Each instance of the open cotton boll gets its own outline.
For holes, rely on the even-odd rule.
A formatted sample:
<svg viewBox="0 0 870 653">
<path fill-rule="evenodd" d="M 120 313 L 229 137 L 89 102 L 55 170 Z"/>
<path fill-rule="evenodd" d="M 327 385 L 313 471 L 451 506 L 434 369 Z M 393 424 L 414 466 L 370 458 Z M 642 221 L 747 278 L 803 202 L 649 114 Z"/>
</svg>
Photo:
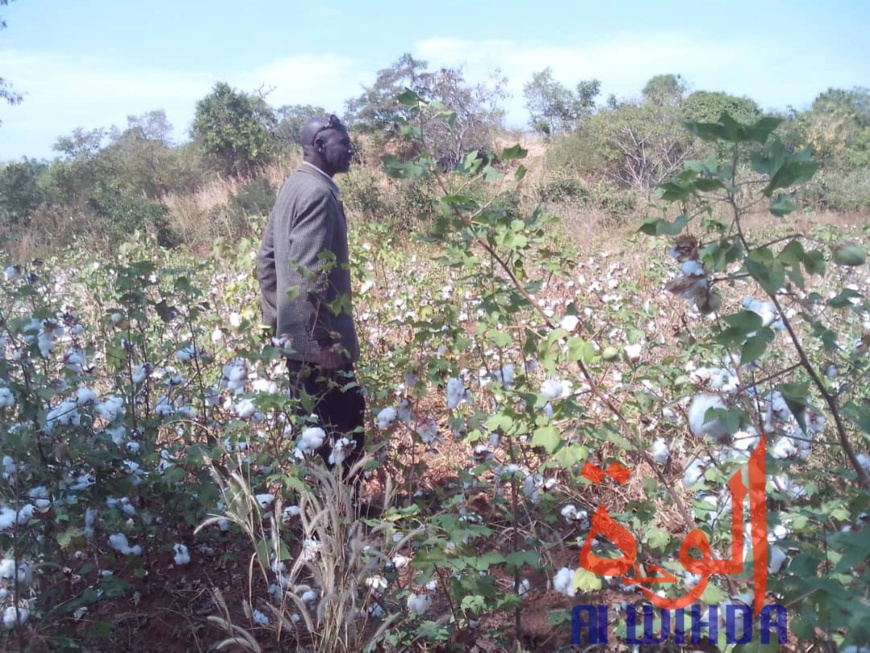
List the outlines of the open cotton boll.
<svg viewBox="0 0 870 653">
<path fill-rule="evenodd" d="M 431 605 L 431 598 L 426 594 L 421 594 L 411 593 L 407 599 L 407 606 L 410 612 L 420 615 L 424 615 Z"/>
<path fill-rule="evenodd" d="M 3 613 L 3 621 L 4 627 L 8 630 L 14 629 L 17 625 L 21 625 L 25 624 L 30 615 L 27 607 L 21 606 L 17 607 L 13 606 L 8 606 Z"/>
<path fill-rule="evenodd" d="M 323 445 L 326 435 L 323 429 L 318 427 L 307 427 L 302 432 L 297 447 L 302 453 L 313 453 Z"/>
<path fill-rule="evenodd" d="M 301 599 L 304 603 L 312 603 L 317 601 L 317 592 L 313 590 L 307 590 L 302 594 Z"/>
<path fill-rule="evenodd" d="M 140 545 L 130 547 L 126 536 L 122 533 L 119 533 L 109 536 L 109 545 L 123 555 L 140 555 L 142 550 Z"/>
<path fill-rule="evenodd" d="M 346 438 L 340 438 L 335 443 L 329 457 L 328 462 L 333 465 L 341 465 L 348 456 L 350 451 L 354 448 L 356 443 Z"/>
<path fill-rule="evenodd" d="M 253 391 L 266 394 L 276 394 L 278 391 L 278 384 L 272 380 L 260 378 L 253 382 Z"/>
<path fill-rule="evenodd" d="M 268 493 L 264 493 L 262 494 L 256 494 L 255 499 L 262 510 L 263 509 L 267 509 L 275 500 L 275 495 Z"/>
<path fill-rule="evenodd" d="M 15 560 L 10 558 L 4 558 L 0 563 L 0 579 L 11 580 L 17 577 L 17 582 L 27 586 L 31 585 L 33 581 L 33 574 L 32 567 L 27 563 L 23 561 L 19 561 L 17 567 L 17 574 Z"/>
<path fill-rule="evenodd" d="M 722 442 L 728 439 L 729 434 L 722 420 L 716 418 L 706 421 L 706 412 L 711 409 L 728 409 L 720 396 L 702 392 L 694 397 L 689 407 L 688 418 L 690 430 L 697 437 L 707 436 L 715 442 Z"/>
<path fill-rule="evenodd" d="M 685 468 L 683 479 L 683 483 L 686 488 L 691 488 L 699 482 L 703 476 L 705 469 L 705 463 L 702 459 L 696 458 Z"/>
<path fill-rule="evenodd" d="M 301 513 L 301 509 L 296 505 L 291 505 L 284 508 L 282 512 L 282 523 L 287 524 L 294 518 L 299 517 Z"/>
<path fill-rule="evenodd" d="M 575 597 L 576 591 L 573 582 L 575 571 L 566 567 L 562 567 L 553 578 L 553 586 L 556 591 L 568 597 Z"/>
<path fill-rule="evenodd" d="M 578 317 L 573 315 L 566 315 L 560 320 L 559 326 L 564 329 L 570 333 L 574 332 L 579 324 L 580 321 Z"/>
<path fill-rule="evenodd" d="M 270 621 L 268 616 L 259 610 L 255 609 L 252 614 L 252 620 L 258 625 L 264 626 L 269 625 Z"/>
<path fill-rule="evenodd" d="M 457 407 L 465 397 L 465 388 L 461 379 L 453 377 L 448 379 L 446 391 L 447 397 L 447 407 L 449 411 Z"/>
<path fill-rule="evenodd" d="M 670 452 L 668 447 L 664 440 L 659 438 L 654 441 L 651 451 L 651 456 L 657 463 L 662 465 L 666 464 L 670 456 Z"/>
<path fill-rule="evenodd" d="M 769 573 L 774 574 L 778 574 L 786 558 L 786 553 L 780 548 L 776 546 L 770 546 Z"/>
<path fill-rule="evenodd" d="M 571 386 L 570 382 L 564 381 L 557 379 L 547 379 L 541 384 L 540 392 L 546 399 L 553 400 L 568 396 L 571 392 Z"/>
<path fill-rule="evenodd" d="M 396 410 L 390 406 L 380 411 L 377 416 L 378 428 L 382 430 L 385 430 L 391 426 L 396 420 L 398 415 Z"/>
<path fill-rule="evenodd" d="M 14 407 L 16 402 L 13 394 L 8 387 L 0 387 L 0 408 L 10 408 Z"/>
<path fill-rule="evenodd" d="M 174 558 L 175 565 L 182 566 L 190 563 L 191 559 L 188 549 L 184 544 L 174 544 L 174 549 L 175 553 Z"/>
</svg>

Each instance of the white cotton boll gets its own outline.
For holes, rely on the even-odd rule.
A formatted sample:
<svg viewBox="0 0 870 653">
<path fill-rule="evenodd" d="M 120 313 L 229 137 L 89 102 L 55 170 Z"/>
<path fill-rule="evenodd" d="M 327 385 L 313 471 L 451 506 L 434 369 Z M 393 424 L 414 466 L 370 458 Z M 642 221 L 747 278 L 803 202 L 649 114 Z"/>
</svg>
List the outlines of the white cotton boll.
<svg viewBox="0 0 870 653">
<path fill-rule="evenodd" d="M 686 488 L 691 488 L 699 482 L 703 476 L 705 469 L 705 463 L 700 459 L 694 459 L 687 467 L 684 472 L 683 483 Z"/>
<path fill-rule="evenodd" d="M 323 445 L 326 435 L 323 429 L 318 427 L 307 427 L 302 432 L 297 447 L 302 453 L 313 453 Z"/>
<path fill-rule="evenodd" d="M 0 408 L 9 408 L 14 407 L 16 402 L 13 394 L 9 388 L 5 387 L 0 387 Z"/>
<path fill-rule="evenodd" d="M 188 549 L 184 544 L 174 544 L 174 549 L 175 553 L 174 557 L 174 561 L 177 566 L 181 566 L 191 563 L 191 558 Z"/>
<path fill-rule="evenodd" d="M 28 490 L 28 496 L 33 502 L 36 508 L 41 511 L 48 509 L 51 505 L 50 493 L 46 487 L 42 486 L 38 486 Z"/>
<path fill-rule="evenodd" d="M 515 375 L 515 369 L 513 364 L 507 364 L 493 374 L 494 379 L 506 387 L 510 387 L 514 381 Z"/>
<path fill-rule="evenodd" d="M 256 494 L 255 499 L 262 510 L 268 509 L 275 500 L 275 495 L 268 493 L 264 493 L 262 494 Z"/>
<path fill-rule="evenodd" d="M 24 561 L 19 561 L 16 569 L 16 563 L 14 559 L 8 558 L 4 558 L 0 564 L 0 579 L 11 580 L 15 578 L 19 584 L 30 586 L 33 582 L 33 570 L 30 564 Z"/>
<path fill-rule="evenodd" d="M 141 552 L 141 546 L 130 547 L 126 536 L 122 532 L 109 536 L 109 545 L 123 555 L 139 555 Z"/>
<path fill-rule="evenodd" d="M 465 388 L 461 379 L 453 377 L 453 378 L 448 379 L 446 392 L 447 394 L 447 407 L 449 411 L 456 408 L 465 396 Z"/>
<path fill-rule="evenodd" d="M 155 411 L 157 415 L 162 417 L 172 415 L 175 411 L 170 398 L 166 395 L 159 398 L 155 406 Z"/>
<path fill-rule="evenodd" d="M 387 407 L 380 411 L 377 416 L 378 428 L 382 430 L 385 430 L 391 426 L 395 421 L 397 417 L 397 411 L 391 407 Z"/>
<path fill-rule="evenodd" d="M 81 424 L 81 416 L 77 409 L 77 402 L 70 400 L 63 402 L 46 415 L 45 433 L 51 434 L 56 425 L 77 426 Z"/>
<path fill-rule="evenodd" d="M 397 571 L 406 568 L 410 563 L 411 559 L 408 557 L 400 554 L 396 554 L 392 559 L 392 562 Z"/>
<path fill-rule="evenodd" d="M 775 308 L 772 303 L 756 300 L 751 297 L 746 297 L 743 301 L 743 306 L 748 310 L 754 312 L 762 318 L 762 323 L 765 328 L 772 325 L 776 319 L 776 313 Z"/>
<path fill-rule="evenodd" d="M 654 441 L 651 452 L 651 456 L 657 463 L 662 465 L 666 464 L 670 456 L 669 448 L 663 439 L 659 438 Z"/>
<path fill-rule="evenodd" d="M 84 516 L 84 527 L 83 531 L 87 539 L 94 537 L 94 526 L 97 514 L 96 510 L 92 508 L 86 508 Z"/>
<path fill-rule="evenodd" d="M 321 551 L 323 545 L 318 540 L 312 539 L 304 539 L 303 542 L 302 559 L 307 562 L 313 561 Z"/>
<path fill-rule="evenodd" d="M 778 439 L 772 449 L 771 454 L 774 458 L 781 459 L 791 458 L 798 455 L 799 451 L 798 447 L 793 439 L 786 436 L 778 438 Z"/>
<path fill-rule="evenodd" d="M 624 350 L 629 359 L 634 362 L 640 360 L 643 347 L 642 343 L 637 343 L 635 344 L 624 346 Z"/>
<path fill-rule="evenodd" d="M 407 599 L 407 604 L 408 610 L 412 613 L 420 615 L 425 614 L 431 605 L 431 598 L 426 594 L 419 594 L 411 593 Z"/>
<path fill-rule="evenodd" d="M 121 397 L 115 396 L 111 396 L 101 402 L 97 403 L 96 408 L 97 414 L 108 422 L 114 422 L 119 416 L 123 415 L 124 409 L 124 399 Z"/>
<path fill-rule="evenodd" d="M 352 441 L 346 438 L 341 438 L 336 441 L 329 457 L 328 462 L 333 465 L 341 465 L 348 455 L 348 452 L 355 447 L 355 442 Z"/>
<path fill-rule="evenodd" d="M 278 391 L 278 387 L 277 383 L 268 379 L 257 379 L 253 384 L 253 390 L 256 392 L 260 392 L 266 394 L 276 394 Z"/>
<path fill-rule="evenodd" d="M 304 603 L 312 603 L 317 601 L 317 593 L 313 590 L 307 590 L 302 594 L 301 599 Z"/>
<path fill-rule="evenodd" d="M 786 553 L 780 548 L 776 546 L 771 546 L 769 556 L 769 573 L 774 574 L 778 574 L 786 558 Z"/>
<path fill-rule="evenodd" d="M 194 360 L 198 358 L 199 354 L 195 346 L 189 345 L 176 352 L 176 359 L 182 362 L 188 362 Z"/>
<path fill-rule="evenodd" d="M 856 458 L 860 465 L 866 472 L 870 473 L 870 455 L 862 453 L 861 454 L 857 454 Z"/>
<path fill-rule="evenodd" d="M 301 509 L 296 505 L 291 505 L 284 508 L 282 512 L 282 523 L 286 525 L 294 518 L 299 517 L 301 513 Z"/>
<path fill-rule="evenodd" d="M 258 625 L 265 626 L 269 625 L 270 621 L 269 617 L 265 614 L 259 610 L 255 609 L 252 614 L 252 620 Z"/>
<path fill-rule="evenodd" d="M 14 629 L 17 625 L 21 625 L 25 624 L 29 616 L 29 612 L 27 607 L 21 606 L 8 606 L 3 613 L 3 621 L 4 627 L 8 630 Z"/>
<path fill-rule="evenodd" d="M 430 445 L 434 444 L 438 439 L 438 426 L 434 419 L 430 418 L 422 421 L 416 430 L 417 434 L 425 444 Z"/>
<path fill-rule="evenodd" d="M 89 404 L 97 404 L 97 395 L 92 389 L 85 387 L 80 387 L 76 393 L 76 404 L 79 406 L 83 406 Z"/>
<path fill-rule="evenodd" d="M 579 324 L 579 317 L 572 315 L 565 315 L 561 320 L 559 326 L 564 329 L 570 333 L 574 332 Z"/>
<path fill-rule="evenodd" d="M 19 511 L 8 507 L 0 508 L 0 532 L 8 530 L 19 523 L 20 515 Z"/>
<path fill-rule="evenodd" d="M 699 261 L 695 260 L 688 260 L 681 264 L 681 271 L 684 276 L 706 276 L 706 271 Z"/>
<path fill-rule="evenodd" d="M 570 382 L 557 379 L 548 379 L 543 382 L 540 389 L 540 393 L 548 400 L 553 400 L 569 396 L 572 388 Z"/>
<path fill-rule="evenodd" d="M 553 586 L 556 591 L 568 597 L 574 597 L 576 593 L 576 589 L 573 585 L 573 579 L 576 571 L 566 567 L 562 567 L 553 578 Z"/>
<path fill-rule="evenodd" d="M 251 399 L 243 399 L 234 405 L 234 412 L 242 419 L 246 419 L 252 417 L 256 412 L 256 407 Z"/>
<path fill-rule="evenodd" d="M 697 437 L 707 436 L 715 442 L 721 442 L 728 438 L 728 432 L 722 420 L 717 418 L 706 422 L 706 412 L 711 409 L 727 409 L 726 405 L 719 396 L 702 392 L 694 397 L 689 407 L 688 416 L 690 430 Z"/>
</svg>

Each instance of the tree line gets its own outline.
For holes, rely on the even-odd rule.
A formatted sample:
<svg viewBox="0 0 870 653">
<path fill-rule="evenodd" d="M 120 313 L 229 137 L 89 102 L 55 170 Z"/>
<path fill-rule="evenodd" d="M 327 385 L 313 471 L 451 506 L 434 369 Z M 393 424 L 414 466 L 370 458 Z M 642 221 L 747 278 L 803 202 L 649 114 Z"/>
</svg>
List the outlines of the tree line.
<svg viewBox="0 0 870 653">
<path fill-rule="evenodd" d="M 267 91 L 245 92 L 220 81 L 197 103 L 189 141 L 176 144 L 163 110 L 129 118 L 126 126 L 75 131 L 56 140 L 53 161 L 30 159 L 7 163 L 0 168 L 0 226 L 9 243 L 38 216 L 62 214 L 68 221 L 97 222 L 121 236 L 146 225 L 157 229 L 172 244 L 166 195 L 192 193 L 218 177 L 254 182 L 266 167 L 296 154 L 300 128 L 311 116 L 329 113 L 322 107 L 307 105 L 270 106 Z M 531 131 L 546 142 L 548 168 L 574 185 L 602 180 L 618 191 L 649 194 L 659 183 L 680 170 L 685 160 L 718 154 L 683 128 L 683 121 L 716 121 L 724 111 L 742 123 L 757 119 L 764 111 L 753 99 L 716 91 L 693 90 L 680 75 L 664 74 L 651 78 L 636 98 L 601 97 L 601 83 L 598 79 L 578 80 L 572 89 L 556 80 L 549 68 L 534 73 L 523 89 Z M 378 71 L 374 83 L 346 102 L 342 116 L 358 144 L 364 163 L 377 162 L 385 151 L 408 159 L 415 154 L 398 126 L 411 115 L 398 98 L 408 88 L 431 103 L 415 117 L 414 129 L 425 130 L 436 160 L 445 169 L 454 168 L 468 151 L 487 151 L 503 130 L 506 79 L 496 75 L 485 83 L 468 83 L 461 68 L 433 68 L 406 53 L 388 67 Z M 862 88 L 823 91 L 807 109 L 778 112 L 785 120 L 775 135 L 791 151 L 811 147 L 823 170 L 804 199 L 817 207 L 837 211 L 863 210 L 870 206 L 870 91 Z M 240 210 L 267 211 L 274 191 L 261 181 L 239 200 Z"/>
</svg>

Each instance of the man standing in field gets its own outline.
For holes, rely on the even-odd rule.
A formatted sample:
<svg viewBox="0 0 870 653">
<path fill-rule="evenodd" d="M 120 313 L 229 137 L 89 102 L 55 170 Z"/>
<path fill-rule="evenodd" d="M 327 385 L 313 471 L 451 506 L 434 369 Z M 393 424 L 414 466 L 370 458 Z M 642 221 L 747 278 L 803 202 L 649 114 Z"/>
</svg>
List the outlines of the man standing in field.
<svg viewBox="0 0 870 653">
<path fill-rule="evenodd" d="M 305 412 L 317 414 L 328 438 L 317 451 L 330 466 L 343 460 L 345 473 L 363 453 L 365 399 L 354 377 L 354 363 L 359 359 L 359 346 L 352 315 L 347 226 L 339 189 L 332 178 L 335 174 L 348 172 L 354 151 L 345 127 L 335 115 L 311 120 L 302 128 L 303 164 L 283 184 L 266 228 L 258 258 L 258 279 L 261 290 L 262 320 L 278 337 L 288 340 L 288 364 L 291 382 L 302 401 Z M 353 446 L 347 446 L 342 437 L 352 441 Z"/>
</svg>

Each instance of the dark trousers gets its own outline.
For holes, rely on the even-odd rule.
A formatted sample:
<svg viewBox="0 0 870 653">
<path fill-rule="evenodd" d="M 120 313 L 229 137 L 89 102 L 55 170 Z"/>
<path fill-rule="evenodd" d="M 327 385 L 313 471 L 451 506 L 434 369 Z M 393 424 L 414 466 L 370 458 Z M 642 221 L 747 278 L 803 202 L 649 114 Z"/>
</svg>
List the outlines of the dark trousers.
<svg viewBox="0 0 870 653">
<path fill-rule="evenodd" d="M 327 438 L 323 446 L 316 450 L 330 469 L 334 466 L 329 464 L 329 457 L 332 452 L 332 442 L 344 437 L 356 443 L 348 452 L 343 464 L 345 479 L 351 468 L 363 454 L 365 439 L 364 426 L 366 405 L 362 389 L 356 381 L 352 364 L 337 370 L 323 370 L 321 366 L 288 359 L 290 382 L 296 396 L 308 395 L 314 403 L 313 408 L 309 408 L 304 400 L 299 410 L 302 417 L 313 413 L 319 417 L 319 425 L 326 431 Z"/>
</svg>

